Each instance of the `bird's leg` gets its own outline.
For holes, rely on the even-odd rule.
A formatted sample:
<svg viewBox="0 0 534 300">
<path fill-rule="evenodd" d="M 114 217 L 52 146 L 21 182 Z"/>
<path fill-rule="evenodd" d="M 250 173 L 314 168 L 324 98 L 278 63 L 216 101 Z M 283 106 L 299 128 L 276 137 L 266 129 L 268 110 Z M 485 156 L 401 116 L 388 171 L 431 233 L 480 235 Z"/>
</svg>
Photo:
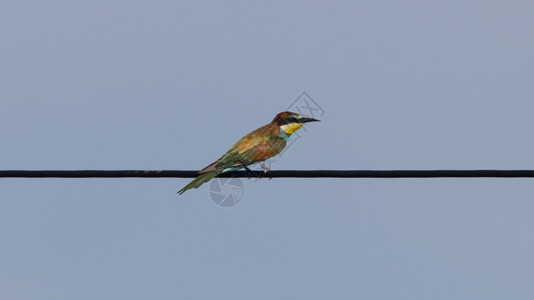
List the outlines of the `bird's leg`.
<svg viewBox="0 0 534 300">
<path fill-rule="evenodd" d="M 265 165 L 265 161 L 264 160 L 261 164 L 261 166 L 264 170 L 263 174 L 262 175 L 268 172 L 269 171 L 273 171 L 270 168 Z M 269 177 L 269 179 L 272 179 L 272 177 Z"/>
<path fill-rule="evenodd" d="M 265 161 L 262 161 L 261 166 L 264 170 L 264 174 L 265 173 L 268 171 L 272 171 L 270 168 L 265 165 Z"/>
</svg>

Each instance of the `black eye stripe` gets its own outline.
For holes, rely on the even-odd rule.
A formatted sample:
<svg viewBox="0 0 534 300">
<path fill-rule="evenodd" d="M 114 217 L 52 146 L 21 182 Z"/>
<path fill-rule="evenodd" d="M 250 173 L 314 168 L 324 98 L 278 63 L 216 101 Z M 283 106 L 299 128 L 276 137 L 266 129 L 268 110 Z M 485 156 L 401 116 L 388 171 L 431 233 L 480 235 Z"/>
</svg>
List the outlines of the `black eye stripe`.
<svg viewBox="0 0 534 300">
<path fill-rule="evenodd" d="M 278 124 L 279 126 L 288 124 L 293 123 L 297 123 L 299 119 L 293 116 L 289 116 L 284 118 L 283 118 L 278 121 Z"/>
</svg>

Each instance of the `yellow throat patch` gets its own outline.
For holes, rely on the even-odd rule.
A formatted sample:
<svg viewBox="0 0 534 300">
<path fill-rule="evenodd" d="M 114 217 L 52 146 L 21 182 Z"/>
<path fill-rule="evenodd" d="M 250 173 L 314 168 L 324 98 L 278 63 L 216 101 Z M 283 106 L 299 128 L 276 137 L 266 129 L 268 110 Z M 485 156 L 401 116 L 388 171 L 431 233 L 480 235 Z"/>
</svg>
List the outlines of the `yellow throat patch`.
<svg viewBox="0 0 534 300">
<path fill-rule="evenodd" d="M 303 125 L 302 123 L 289 123 L 291 124 L 287 124 L 280 126 L 281 130 L 285 132 L 285 133 L 289 135 L 293 134 L 296 130 L 300 129 Z"/>
</svg>

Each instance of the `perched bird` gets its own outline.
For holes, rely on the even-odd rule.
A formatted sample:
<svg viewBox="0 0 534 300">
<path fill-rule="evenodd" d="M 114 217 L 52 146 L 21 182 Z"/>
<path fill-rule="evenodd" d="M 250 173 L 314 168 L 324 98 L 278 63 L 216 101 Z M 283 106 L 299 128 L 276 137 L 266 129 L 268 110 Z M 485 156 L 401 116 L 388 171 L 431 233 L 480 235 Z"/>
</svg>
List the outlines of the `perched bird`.
<svg viewBox="0 0 534 300">
<path fill-rule="evenodd" d="M 207 182 L 221 173 L 237 170 L 243 168 L 249 171 L 248 166 L 260 162 L 265 171 L 271 170 L 263 164 L 265 160 L 278 154 L 282 151 L 291 135 L 300 128 L 307 122 L 320 121 L 316 119 L 303 117 L 296 113 L 286 111 L 276 115 L 272 122 L 251 132 L 243 137 L 224 154 L 221 158 L 199 171 L 199 176 L 178 192 L 178 194 L 182 194 L 187 190 L 200 187 L 203 183 Z"/>
</svg>

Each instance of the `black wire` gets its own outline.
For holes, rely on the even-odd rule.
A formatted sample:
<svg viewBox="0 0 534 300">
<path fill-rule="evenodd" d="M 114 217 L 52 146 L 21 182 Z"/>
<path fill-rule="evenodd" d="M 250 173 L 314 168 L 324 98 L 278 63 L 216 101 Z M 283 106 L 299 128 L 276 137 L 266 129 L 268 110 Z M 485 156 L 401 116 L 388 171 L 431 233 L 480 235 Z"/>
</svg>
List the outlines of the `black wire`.
<svg viewBox="0 0 534 300">
<path fill-rule="evenodd" d="M 220 174 L 219 177 L 227 177 L 248 178 L 253 177 L 276 178 L 448 178 L 480 178 L 484 177 L 503 178 L 534 178 L 534 170 L 278 170 L 265 173 L 262 171 L 237 171 Z M 7 178 L 193 178 L 198 176 L 198 171 L 172 170 L 0 170 L 0 177 Z"/>
</svg>

